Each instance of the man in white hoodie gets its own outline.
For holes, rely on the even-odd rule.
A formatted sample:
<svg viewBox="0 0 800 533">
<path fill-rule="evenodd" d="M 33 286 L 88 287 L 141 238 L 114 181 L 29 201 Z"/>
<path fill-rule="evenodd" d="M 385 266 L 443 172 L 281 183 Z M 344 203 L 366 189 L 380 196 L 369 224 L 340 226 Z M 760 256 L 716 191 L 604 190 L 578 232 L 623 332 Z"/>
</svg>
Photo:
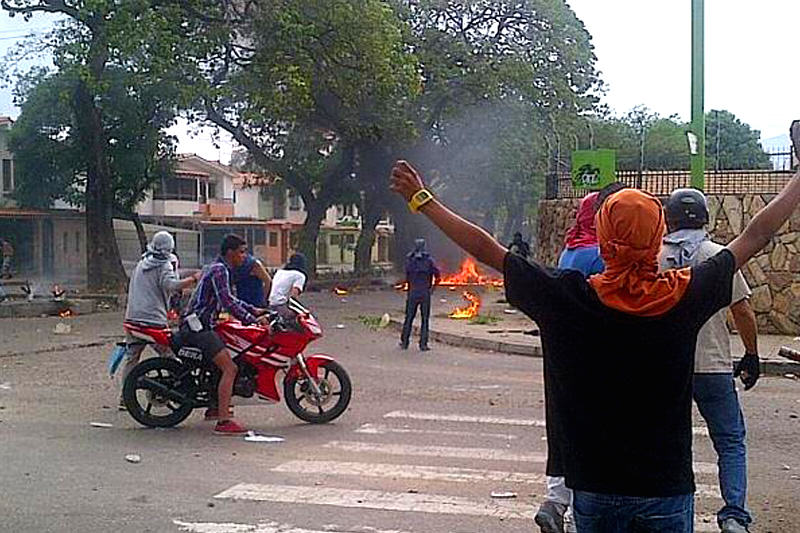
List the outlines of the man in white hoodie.
<svg viewBox="0 0 800 533">
<path fill-rule="evenodd" d="M 752 389 L 759 377 L 760 369 L 757 341 L 757 321 L 748 300 L 750 291 L 740 270 L 733 277 L 731 305 L 729 307 L 746 352 L 733 368 L 729 333 L 726 326 L 727 310 L 723 308 L 710 318 L 699 332 L 695 353 L 694 398 L 701 415 L 707 422 L 711 439 L 718 455 L 720 488 L 724 504 L 717 516 L 721 533 L 747 533 L 752 517 L 746 505 L 747 477 L 746 446 L 746 429 L 733 378 L 739 376 L 746 390 Z M 663 269 L 691 267 L 701 263 L 724 248 L 711 240 L 706 230 L 709 214 L 705 195 L 697 189 L 682 188 L 674 190 L 664 206 L 669 234 L 664 237 L 661 255 L 661 265 Z"/>
<path fill-rule="evenodd" d="M 167 315 L 171 296 L 195 284 L 201 273 L 180 280 L 171 260 L 174 247 L 174 239 L 171 234 L 161 230 L 154 235 L 141 259 L 130 277 L 125 322 L 152 327 L 168 327 L 168 319 Z M 138 363 L 146 343 L 126 333 L 127 351 L 121 381 L 123 385 L 129 373 Z M 120 410 L 125 408 L 120 396 Z M 169 355 L 162 352 L 162 356 Z"/>
</svg>

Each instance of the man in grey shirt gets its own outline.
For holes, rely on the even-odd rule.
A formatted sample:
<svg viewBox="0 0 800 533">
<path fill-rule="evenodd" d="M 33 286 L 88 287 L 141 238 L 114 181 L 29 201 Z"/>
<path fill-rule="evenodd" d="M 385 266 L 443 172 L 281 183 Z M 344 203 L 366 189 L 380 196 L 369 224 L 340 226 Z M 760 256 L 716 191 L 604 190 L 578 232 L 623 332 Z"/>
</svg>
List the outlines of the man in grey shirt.
<svg viewBox="0 0 800 533">
<path fill-rule="evenodd" d="M 132 273 L 129 285 L 125 321 L 133 324 L 152 327 L 168 327 L 168 309 L 171 295 L 194 285 L 200 274 L 180 280 L 170 260 L 175 245 L 173 235 L 163 230 L 154 235 L 144 254 Z M 127 351 L 121 381 L 123 385 L 129 373 L 138 362 L 147 343 L 126 332 Z M 125 408 L 120 396 L 120 410 Z M 159 353 L 163 356 L 170 355 L 166 353 Z M 154 344 L 155 349 L 161 349 Z"/>
<path fill-rule="evenodd" d="M 726 309 L 719 311 L 703 327 L 698 336 L 695 358 L 694 399 L 702 416 L 706 420 L 714 447 L 718 455 L 720 488 L 725 505 L 718 513 L 718 523 L 723 533 L 745 533 L 753 519 L 746 507 L 747 470 L 746 463 L 745 426 L 733 378 L 740 377 L 747 391 L 754 386 L 759 376 L 759 359 L 757 353 L 757 328 L 755 316 L 748 302 L 751 293 L 741 272 L 737 271 L 733 279 L 731 312 L 745 348 L 746 353 L 733 370 Z M 694 266 L 715 255 L 725 247 L 711 241 L 705 227 L 709 218 L 706 197 L 697 189 L 676 189 L 665 204 L 668 233 L 664 238 L 661 259 L 662 269 L 681 268 Z"/>
</svg>

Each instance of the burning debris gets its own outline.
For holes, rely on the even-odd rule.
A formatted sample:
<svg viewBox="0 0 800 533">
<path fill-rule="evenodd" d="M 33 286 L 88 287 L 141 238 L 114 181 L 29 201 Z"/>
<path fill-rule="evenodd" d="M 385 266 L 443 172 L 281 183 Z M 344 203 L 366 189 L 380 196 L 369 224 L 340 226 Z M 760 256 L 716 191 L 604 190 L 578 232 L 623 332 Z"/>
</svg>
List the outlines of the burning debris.
<svg viewBox="0 0 800 533">
<path fill-rule="evenodd" d="M 68 318 L 74 316 L 74 312 L 71 309 L 67 308 L 58 313 L 58 316 L 62 318 Z"/>
<path fill-rule="evenodd" d="M 453 274 L 443 276 L 436 285 L 449 287 L 480 286 L 504 287 L 504 283 L 502 278 L 494 278 L 479 273 L 475 262 L 471 257 L 467 257 L 462 263 L 460 272 Z"/>
<path fill-rule="evenodd" d="M 462 308 L 457 308 L 447 316 L 454 319 L 468 319 L 473 318 L 478 315 L 481 304 L 480 298 L 475 294 L 465 290 L 461 295 L 471 304 Z"/>
<path fill-rule="evenodd" d="M 336 295 L 340 296 L 344 296 L 349 294 L 349 291 L 346 289 L 338 287 L 334 287 L 333 291 Z"/>
</svg>

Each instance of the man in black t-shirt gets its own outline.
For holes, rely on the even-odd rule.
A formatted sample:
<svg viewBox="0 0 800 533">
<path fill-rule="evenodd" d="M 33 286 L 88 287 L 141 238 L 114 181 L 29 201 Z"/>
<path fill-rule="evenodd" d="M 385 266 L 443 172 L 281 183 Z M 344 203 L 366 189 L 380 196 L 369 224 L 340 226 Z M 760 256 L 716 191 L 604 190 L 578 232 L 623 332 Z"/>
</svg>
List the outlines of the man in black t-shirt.
<svg viewBox="0 0 800 533">
<path fill-rule="evenodd" d="M 579 272 L 549 270 L 510 253 L 488 233 L 449 210 L 426 190 L 420 176 L 407 162 L 399 161 L 392 170 L 391 188 L 406 198 L 413 210 L 422 212 L 460 247 L 480 261 L 504 273 L 508 301 L 538 323 L 549 370 L 548 390 L 553 396 L 563 453 L 566 484 L 575 491 L 574 510 L 579 531 L 593 533 L 644 531 L 692 532 L 693 528 L 693 490 L 691 416 L 693 360 L 698 330 L 712 314 L 730 303 L 733 273 L 769 241 L 800 203 L 800 172 L 793 177 L 782 192 L 750 222 L 744 232 L 717 255 L 690 269 L 658 273 L 658 253 L 664 226 L 663 212 L 656 197 L 634 190 L 619 191 L 607 200 L 597 217 L 598 235 L 606 271 L 587 280 Z M 800 121 L 792 124 L 792 138 L 796 148 L 800 148 Z"/>
</svg>

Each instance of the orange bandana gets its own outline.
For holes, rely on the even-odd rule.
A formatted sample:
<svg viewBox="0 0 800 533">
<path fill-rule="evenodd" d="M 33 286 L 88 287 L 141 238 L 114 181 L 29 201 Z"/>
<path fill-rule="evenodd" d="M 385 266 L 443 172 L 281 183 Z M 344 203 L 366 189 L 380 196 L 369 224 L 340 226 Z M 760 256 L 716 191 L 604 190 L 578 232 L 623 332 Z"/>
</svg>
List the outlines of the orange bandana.
<svg viewBox="0 0 800 533">
<path fill-rule="evenodd" d="M 687 288 L 690 280 L 690 269 L 672 270 L 659 274 L 658 256 L 665 228 L 664 215 L 660 201 L 654 195 L 634 189 L 625 189 L 614 194 L 607 199 L 598 213 L 596 223 L 601 255 L 605 263 L 605 272 L 591 277 L 589 281 L 603 304 L 619 311 L 642 316 L 656 316 L 666 313 L 679 302 Z"/>
</svg>

